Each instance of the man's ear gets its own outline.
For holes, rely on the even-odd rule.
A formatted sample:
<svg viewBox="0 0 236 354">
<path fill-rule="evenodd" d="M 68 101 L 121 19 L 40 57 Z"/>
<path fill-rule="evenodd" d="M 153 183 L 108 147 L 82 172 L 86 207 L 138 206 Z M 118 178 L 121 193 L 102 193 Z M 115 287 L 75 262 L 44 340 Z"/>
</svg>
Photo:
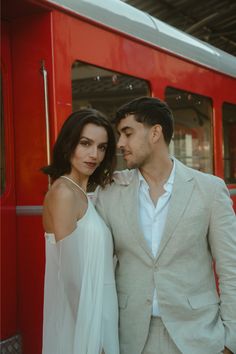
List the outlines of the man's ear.
<svg viewBox="0 0 236 354">
<path fill-rule="evenodd" d="M 159 141 L 162 134 L 162 126 L 158 124 L 157 124 L 153 126 L 151 130 L 151 134 L 153 135 L 151 135 L 153 143 L 157 143 Z"/>
</svg>

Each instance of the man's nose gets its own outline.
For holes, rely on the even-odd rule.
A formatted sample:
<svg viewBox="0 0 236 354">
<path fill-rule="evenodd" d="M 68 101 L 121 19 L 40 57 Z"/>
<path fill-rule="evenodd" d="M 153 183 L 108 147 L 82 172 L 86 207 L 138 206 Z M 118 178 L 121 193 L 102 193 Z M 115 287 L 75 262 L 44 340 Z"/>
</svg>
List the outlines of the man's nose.
<svg viewBox="0 0 236 354">
<path fill-rule="evenodd" d="M 119 149 L 123 149 L 124 147 L 124 140 L 122 136 L 119 136 L 117 143 L 117 148 Z"/>
</svg>

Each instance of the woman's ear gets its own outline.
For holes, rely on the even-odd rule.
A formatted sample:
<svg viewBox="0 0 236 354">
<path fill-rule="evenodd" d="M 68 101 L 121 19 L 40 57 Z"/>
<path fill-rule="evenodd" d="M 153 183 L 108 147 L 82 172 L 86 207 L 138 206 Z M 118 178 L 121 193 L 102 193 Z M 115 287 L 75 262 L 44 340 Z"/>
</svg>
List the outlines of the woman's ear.
<svg viewBox="0 0 236 354">
<path fill-rule="evenodd" d="M 162 134 L 162 126 L 158 124 L 154 125 L 152 128 L 152 133 L 151 131 L 152 137 L 152 139 L 153 143 L 157 143 L 159 141 Z"/>
</svg>

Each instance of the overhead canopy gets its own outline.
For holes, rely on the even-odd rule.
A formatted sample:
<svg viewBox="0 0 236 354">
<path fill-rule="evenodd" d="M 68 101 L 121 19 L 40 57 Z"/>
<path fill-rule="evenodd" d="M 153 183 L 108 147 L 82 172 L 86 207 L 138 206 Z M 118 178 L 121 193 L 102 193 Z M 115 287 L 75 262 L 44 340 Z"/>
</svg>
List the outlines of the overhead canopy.
<svg viewBox="0 0 236 354">
<path fill-rule="evenodd" d="M 143 1 L 137 0 L 121 0 L 165 22 L 219 48 L 235 56 L 236 56 L 236 0 L 213 0 L 209 1 L 201 0 L 177 0 L 173 1 L 169 0 L 164 0 L 160 1 L 154 0 L 147 0 Z"/>
</svg>

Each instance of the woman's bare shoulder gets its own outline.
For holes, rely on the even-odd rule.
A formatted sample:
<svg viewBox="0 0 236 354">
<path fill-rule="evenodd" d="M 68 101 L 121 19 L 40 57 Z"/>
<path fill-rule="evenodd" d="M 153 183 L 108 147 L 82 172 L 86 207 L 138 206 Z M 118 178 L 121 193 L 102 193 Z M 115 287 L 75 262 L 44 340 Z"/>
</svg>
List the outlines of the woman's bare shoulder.
<svg viewBox="0 0 236 354">
<path fill-rule="evenodd" d="M 53 184 L 50 189 L 46 194 L 44 204 L 49 205 L 52 203 L 64 203 L 74 203 L 75 201 L 75 195 L 76 197 L 75 191 L 68 186 L 65 182 L 60 180 L 56 180 Z"/>
<path fill-rule="evenodd" d="M 70 234 L 75 228 L 78 215 L 78 196 L 76 196 L 76 192 L 72 189 L 63 181 L 55 181 L 48 192 L 45 198 L 43 212 L 43 221 L 44 227 L 46 232 L 50 232 L 54 233 L 57 240 L 63 239 L 65 236 Z"/>
</svg>

